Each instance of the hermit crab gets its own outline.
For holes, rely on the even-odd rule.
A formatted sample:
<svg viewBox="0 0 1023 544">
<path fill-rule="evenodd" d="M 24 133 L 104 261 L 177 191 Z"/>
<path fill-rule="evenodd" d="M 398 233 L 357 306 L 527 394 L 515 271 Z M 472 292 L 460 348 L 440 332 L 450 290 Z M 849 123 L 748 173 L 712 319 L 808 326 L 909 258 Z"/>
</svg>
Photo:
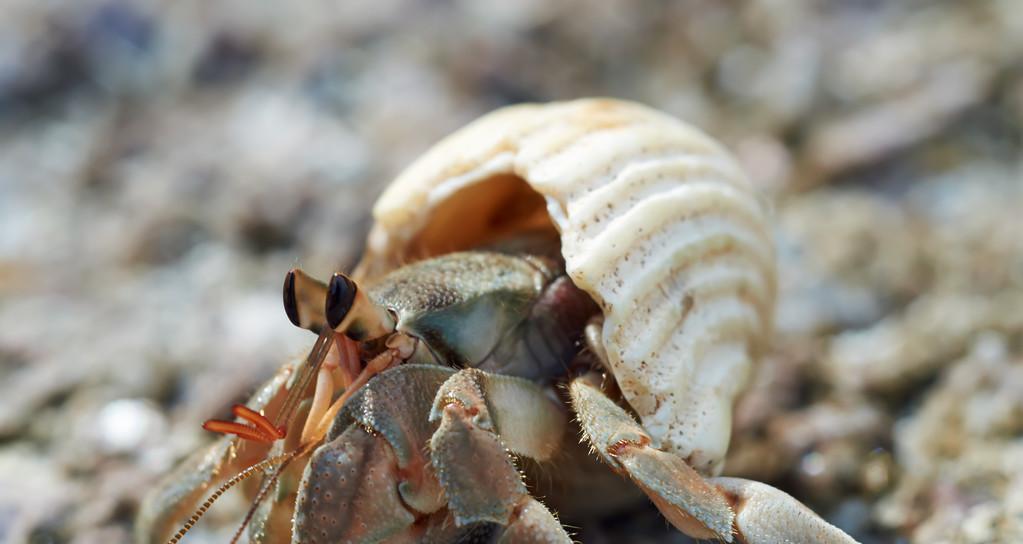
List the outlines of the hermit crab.
<svg viewBox="0 0 1023 544">
<path fill-rule="evenodd" d="M 320 334 L 308 358 L 285 366 L 243 406 L 235 406 L 236 421 L 209 421 L 206 429 L 229 434 L 180 464 L 145 500 L 136 528 L 139 542 L 177 542 L 225 489 L 240 481 L 254 503 L 242 526 L 255 542 L 571 542 L 556 514 L 575 517 L 629 500 L 642 491 L 674 526 L 690 536 L 730 542 L 854 542 L 783 491 L 757 482 L 720 476 L 731 430 L 731 410 L 769 333 L 775 293 L 774 255 L 763 206 L 730 155 L 707 135 L 669 116 L 634 103 L 607 99 L 587 99 L 561 103 L 513 106 L 490 113 L 442 141 L 400 175 L 376 203 L 364 258 L 350 276 L 338 273 L 324 284 L 295 269 L 286 275 L 284 305 L 291 322 Z"/>
</svg>

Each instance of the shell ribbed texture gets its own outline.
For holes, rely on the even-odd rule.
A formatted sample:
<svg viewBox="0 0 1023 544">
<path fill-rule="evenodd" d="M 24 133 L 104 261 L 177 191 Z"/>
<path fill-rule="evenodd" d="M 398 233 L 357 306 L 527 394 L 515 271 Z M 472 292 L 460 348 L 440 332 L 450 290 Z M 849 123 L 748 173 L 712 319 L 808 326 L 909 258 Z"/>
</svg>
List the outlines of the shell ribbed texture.
<svg viewBox="0 0 1023 544">
<path fill-rule="evenodd" d="M 739 167 L 722 147 L 700 131 L 669 116 L 634 103 L 608 99 L 587 99 L 562 103 L 514 106 L 489 114 L 442 141 L 398 177 L 378 201 L 367 255 L 381 260 L 397 254 L 431 218 L 431 210 L 466 187 L 501 174 L 515 174 L 546 198 L 548 210 L 562 237 L 562 248 L 569 276 L 601 305 L 605 316 L 603 339 L 617 383 L 649 432 L 664 447 L 685 457 L 700 471 L 718 473 L 730 436 L 732 402 L 747 380 L 750 367 L 770 327 L 775 291 L 774 253 L 763 208 Z"/>
</svg>

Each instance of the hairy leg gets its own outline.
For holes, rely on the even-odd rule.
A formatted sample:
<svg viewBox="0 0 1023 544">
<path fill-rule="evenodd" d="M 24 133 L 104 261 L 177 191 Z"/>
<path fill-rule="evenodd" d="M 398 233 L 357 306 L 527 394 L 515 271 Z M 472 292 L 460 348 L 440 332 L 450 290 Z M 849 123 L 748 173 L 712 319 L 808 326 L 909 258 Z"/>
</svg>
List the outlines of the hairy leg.
<svg viewBox="0 0 1023 544">
<path fill-rule="evenodd" d="M 652 439 L 630 415 L 601 391 L 592 374 L 572 380 L 569 387 L 572 402 L 585 437 L 597 453 L 608 465 L 632 479 L 646 493 L 673 525 L 691 536 L 698 538 L 719 538 L 730 543 L 734 514 L 726 498 L 707 482 L 681 458 L 655 448 Z"/>
<path fill-rule="evenodd" d="M 641 489 L 676 528 L 695 538 L 711 538 L 729 542 L 764 544 L 775 542 L 845 544 L 856 542 L 844 532 L 826 522 L 794 498 L 767 484 L 736 478 L 705 478 L 678 455 L 658 449 L 654 440 L 633 417 L 607 395 L 602 387 L 601 373 L 611 372 L 602 340 L 602 318 L 598 316 L 588 323 L 584 333 L 587 349 L 580 356 L 581 364 L 575 365 L 577 371 L 588 366 L 590 370 L 570 382 L 569 391 L 572 403 L 585 438 L 600 458 L 618 472 L 627 476 Z"/>
</svg>

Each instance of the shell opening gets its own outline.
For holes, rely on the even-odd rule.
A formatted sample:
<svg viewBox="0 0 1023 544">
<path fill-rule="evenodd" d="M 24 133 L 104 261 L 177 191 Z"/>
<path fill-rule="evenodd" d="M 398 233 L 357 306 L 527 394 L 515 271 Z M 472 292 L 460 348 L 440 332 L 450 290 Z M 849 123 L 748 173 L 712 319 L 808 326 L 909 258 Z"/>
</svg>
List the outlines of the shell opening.
<svg viewBox="0 0 1023 544">
<path fill-rule="evenodd" d="M 453 192 L 431 212 L 429 221 L 409 244 L 407 257 L 417 260 L 447 253 L 489 245 L 527 231 L 548 231 L 555 235 L 556 230 L 547 211 L 546 199 L 530 187 L 526 181 L 512 174 L 500 174 L 476 181 Z"/>
</svg>

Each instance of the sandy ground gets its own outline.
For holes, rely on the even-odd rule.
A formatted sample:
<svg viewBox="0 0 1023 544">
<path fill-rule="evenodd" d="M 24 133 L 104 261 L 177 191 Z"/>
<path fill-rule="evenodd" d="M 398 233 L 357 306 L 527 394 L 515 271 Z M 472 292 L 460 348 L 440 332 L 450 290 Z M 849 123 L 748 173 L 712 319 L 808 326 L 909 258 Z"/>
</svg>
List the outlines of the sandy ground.
<svg viewBox="0 0 1023 544">
<path fill-rule="evenodd" d="M 740 406 L 727 472 L 769 482 L 789 492 L 864 542 L 1023 542 L 1023 123 L 1023 10 L 1012 0 L 964 2 L 787 1 L 717 2 L 373 2 L 373 6 L 311 1 L 298 6 L 237 0 L 206 2 L 6 0 L 0 4 L 0 479 L 0 542 L 127 542 L 136 509 L 147 488 L 181 458 L 210 439 L 197 424 L 243 397 L 286 358 L 308 347 L 312 338 L 289 325 L 278 300 L 283 274 L 296 263 L 319 277 L 350 267 L 359 254 L 372 199 L 398 170 L 440 137 L 484 112 L 508 103 L 606 95 L 639 100 L 694 123 L 727 143 L 774 205 L 781 271 L 776 343 Z M 584 542 L 685 542 L 645 505 L 581 533 Z M 242 505 L 227 502 L 199 526 L 192 542 L 224 542 Z"/>
</svg>

